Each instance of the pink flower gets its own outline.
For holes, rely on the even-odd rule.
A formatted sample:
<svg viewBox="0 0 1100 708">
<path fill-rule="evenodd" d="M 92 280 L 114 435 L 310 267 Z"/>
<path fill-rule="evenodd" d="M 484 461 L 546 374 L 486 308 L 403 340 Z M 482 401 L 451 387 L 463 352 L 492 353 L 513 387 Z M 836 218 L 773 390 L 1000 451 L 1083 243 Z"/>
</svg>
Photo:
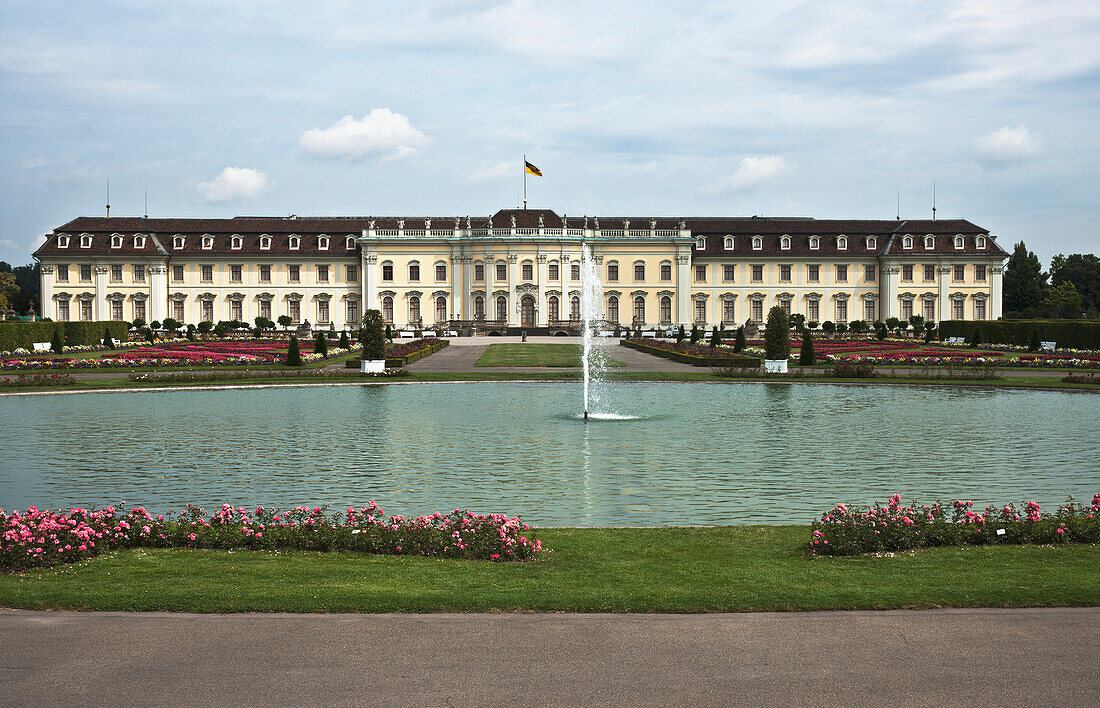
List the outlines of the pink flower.
<svg viewBox="0 0 1100 708">
<path fill-rule="evenodd" d="M 196 540 L 196 534 L 194 533 L 190 533 L 188 536 L 189 539 L 193 541 Z"/>
</svg>

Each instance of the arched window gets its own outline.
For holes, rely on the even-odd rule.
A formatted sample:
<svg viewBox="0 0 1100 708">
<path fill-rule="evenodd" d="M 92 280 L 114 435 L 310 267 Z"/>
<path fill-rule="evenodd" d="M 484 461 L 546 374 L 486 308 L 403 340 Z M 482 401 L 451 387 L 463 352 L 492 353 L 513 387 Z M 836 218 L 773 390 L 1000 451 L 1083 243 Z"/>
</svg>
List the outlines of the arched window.
<svg viewBox="0 0 1100 708">
<path fill-rule="evenodd" d="M 634 299 L 634 309 L 633 318 L 634 322 L 640 324 L 645 322 L 645 298 L 642 296 L 636 296 Z"/>
<path fill-rule="evenodd" d="M 664 323 L 672 322 L 672 299 L 668 296 L 662 296 L 659 302 L 660 316 L 660 321 Z"/>
<path fill-rule="evenodd" d="M 410 324 L 419 324 L 421 317 L 420 298 L 417 296 L 411 296 L 409 299 L 409 303 L 408 307 L 409 311 L 409 320 Z"/>
<path fill-rule="evenodd" d="M 961 235 L 957 235 L 954 240 L 954 245 L 955 249 L 962 249 L 964 246 L 964 239 Z"/>
<path fill-rule="evenodd" d="M 394 310 L 393 306 L 394 302 L 392 296 L 387 296 L 382 298 L 382 314 L 383 320 L 387 323 L 393 323 Z"/>
<path fill-rule="evenodd" d="M 346 237 L 345 246 L 346 250 L 354 250 L 355 246 L 355 238 L 350 235 Z"/>
<path fill-rule="evenodd" d="M 985 249 L 986 245 L 986 240 L 984 236 L 978 236 L 975 240 L 975 245 L 977 249 Z"/>
<path fill-rule="evenodd" d="M 580 300 L 578 296 L 573 296 L 570 300 L 570 320 L 577 321 L 581 319 Z"/>
<path fill-rule="evenodd" d="M 90 248 L 92 244 L 92 237 L 86 234 L 81 236 L 81 240 L 80 245 L 81 248 Z"/>
<path fill-rule="evenodd" d="M 866 245 L 868 249 L 875 249 L 877 246 L 877 237 L 871 236 L 866 238 Z"/>
<path fill-rule="evenodd" d="M 498 296 L 496 300 L 496 320 L 503 322 L 507 320 L 508 315 L 507 298 L 504 296 Z"/>
<path fill-rule="evenodd" d="M 783 250 L 789 250 L 791 246 L 791 240 L 789 236 L 783 235 L 780 240 L 780 248 Z"/>
<path fill-rule="evenodd" d="M 762 250 L 762 238 L 759 236 L 754 236 L 752 240 L 752 250 Z"/>
<path fill-rule="evenodd" d="M 242 237 L 235 235 L 231 239 L 231 249 L 236 250 L 241 249 L 242 245 Z"/>
<path fill-rule="evenodd" d="M 726 235 L 724 239 L 724 250 L 733 250 L 735 247 L 735 242 L 734 237 L 730 235 Z"/>
<path fill-rule="evenodd" d="M 143 236 L 138 235 L 134 237 L 134 249 L 144 249 L 146 240 L 147 239 Z"/>
<path fill-rule="evenodd" d="M 706 241 L 704 236 L 698 236 L 696 242 L 696 250 L 704 250 Z"/>
<path fill-rule="evenodd" d="M 474 316 L 475 320 L 485 320 L 485 301 L 483 297 L 479 295 L 474 298 Z"/>
<path fill-rule="evenodd" d="M 297 235 L 293 235 L 289 237 L 289 249 L 294 250 L 298 250 L 300 246 L 300 239 Z"/>
<path fill-rule="evenodd" d="M 123 240 L 122 236 L 117 234 L 113 234 L 111 238 L 111 248 L 121 248 Z"/>
<path fill-rule="evenodd" d="M 812 235 L 809 240 L 809 248 L 812 250 L 818 250 L 820 247 L 820 239 L 817 235 Z"/>
<path fill-rule="evenodd" d="M 58 238 L 58 248 L 68 248 L 69 244 L 69 237 L 66 235 L 60 235 Z"/>
<path fill-rule="evenodd" d="M 270 250 L 271 246 L 271 237 L 266 235 L 260 236 L 260 246 L 261 250 Z"/>
<path fill-rule="evenodd" d="M 551 322 L 559 320 L 560 317 L 559 300 L 557 296 L 550 296 L 548 299 L 548 309 L 549 313 L 548 318 Z"/>
<path fill-rule="evenodd" d="M 847 250 L 847 236 L 839 236 L 837 239 L 837 250 Z"/>
<path fill-rule="evenodd" d="M 619 324 L 619 299 L 615 296 L 609 296 L 607 302 L 607 313 L 606 317 L 609 323 Z"/>
<path fill-rule="evenodd" d="M 318 250 L 328 250 L 330 241 L 329 237 L 323 235 L 318 238 Z"/>
<path fill-rule="evenodd" d="M 213 236 L 205 235 L 202 238 L 201 248 L 205 250 L 209 250 L 213 248 L 214 240 Z"/>
<path fill-rule="evenodd" d="M 924 238 L 924 245 L 926 250 L 932 250 L 934 247 L 934 236 L 929 235 Z"/>
<path fill-rule="evenodd" d="M 913 241 L 912 237 L 907 235 L 903 237 L 902 244 L 904 249 L 913 249 Z"/>
<path fill-rule="evenodd" d="M 173 249 L 178 250 L 184 248 L 185 242 L 185 237 L 181 236 L 175 236 L 173 239 Z"/>
<path fill-rule="evenodd" d="M 447 299 L 441 296 L 436 298 L 435 304 L 436 308 L 435 318 L 437 323 L 442 323 L 448 321 L 447 312 Z"/>
</svg>

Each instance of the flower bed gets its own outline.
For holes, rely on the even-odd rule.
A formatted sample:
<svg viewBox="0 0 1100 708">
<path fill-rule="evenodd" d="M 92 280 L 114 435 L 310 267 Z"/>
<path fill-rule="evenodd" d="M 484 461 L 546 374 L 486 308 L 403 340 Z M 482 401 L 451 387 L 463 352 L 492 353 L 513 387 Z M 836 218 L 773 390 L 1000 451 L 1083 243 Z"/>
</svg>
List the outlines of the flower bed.
<svg viewBox="0 0 1100 708">
<path fill-rule="evenodd" d="M 620 340 L 620 345 L 647 353 L 696 366 L 719 367 L 760 367 L 760 359 L 756 357 L 734 352 L 729 348 L 722 346 L 712 347 L 684 342 L 679 343 L 665 340 L 640 340 L 633 337 Z"/>
<path fill-rule="evenodd" d="M 190 342 L 185 339 L 132 348 L 116 355 L 92 359 L 82 359 L 38 357 L 26 357 L 0 360 L 0 369 L 7 370 L 103 369 L 110 368 L 261 365 L 282 364 L 286 361 L 287 341 L 218 341 Z M 312 350 L 312 342 L 306 341 L 301 344 L 303 363 L 327 358 Z M 327 350 L 329 359 L 359 349 L 357 344 L 348 349 L 332 346 Z"/>
<path fill-rule="evenodd" d="M 432 337 L 396 344 L 387 345 L 385 354 L 387 367 L 400 367 L 429 355 L 448 345 L 448 341 Z"/>
<path fill-rule="evenodd" d="M 899 495 L 892 496 L 886 506 L 856 507 L 840 504 L 813 523 L 809 548 L 816 555 L 850 555 L 887 552 L 935 546 L 1079 542 L 1084 543 L 1100 543 L 1100 493 L 1096 493 L 1089 507 L 1071 502 L 1060 507 L 1055 514 L 1043 513 L 1034 501 L 1026 502 L 1020 510 L 1013 503 L 1002 507 L 987 506 L 983 512 L 974 512 L 972 501 L 954 501 L 949 510 L 940 504 L 902 506 Z"/>
<path fill-rule="evenodd" d="M 68 374 L 20 374 L 14 378 L 8 377 L 0 378 L 0 388 L 38 387 L 61 386 L 73 385 L 77 382 L 74 377 Z"/>
<path fill-rule="evenodd" d="M 127 511 L 112 506 L 98 511 L 79 508 L 56 512 L 30 507 L 24 512 L 0 513 L 0 569 L 11 571 L 81 561 L 111 549 L 140 547 L 273 550 L 352 551 L 376 554 L 410 555 L 500 561 L 532 560 L 543 549 L 540 540 L 526 537 L 529 527 L 517 518 L 498 514 L 480 515 L 457 509 L 446 515 L 439 513 L 410 519 L 387 515 L 372 501 L 367 507 L 348 508 L 344 514 L 326 514 L 322 508 L 299 506 L 287 511 L 259 507 L 252 511 L 226 504 L 208 517 L 204 509 L 189 505 L 174 521 L 152 515 L 140 507 Z"/>
</svg>

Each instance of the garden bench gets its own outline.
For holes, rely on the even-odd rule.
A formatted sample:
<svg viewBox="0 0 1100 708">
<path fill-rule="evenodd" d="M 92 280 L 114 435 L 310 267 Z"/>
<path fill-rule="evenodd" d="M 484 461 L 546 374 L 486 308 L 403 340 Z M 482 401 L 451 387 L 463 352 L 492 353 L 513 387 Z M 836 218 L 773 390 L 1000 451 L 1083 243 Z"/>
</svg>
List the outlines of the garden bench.
<svg viewBox="0 0 1100 708">
<path fill-rule="evenodd" d="M 948 337 L 946 341 L 949 344 L 965 344 L 965 339 L 962 337 Z"/>
<path fill-rule="evenodd" d="M 398 331 L 398 338 L 412 338 L 415 336 L 413 332 L 405 331 Z"/>
<path fill-rule="evenodd" d="M 1052 341 L 1040 341 L 1040 349 L 1045 350 L 1052 351 L 1056 349 L 1056 342 Z"/>
<path fill-rule="evenodd" d="M 597 332 L 597 336 L 604 337 L 614 337 L 614 332 L 610 330 L 600 330 Z"/>
<path fill-rule="evenodd" d="M 35 342 L 31 344 L 34 352 L 47 352 L 51 350 L 51 342 Z"/>
<path fill-rule="evenodd" d="M 643 338 L 656 338 L 656 332 L 650 332 L 652 331 L 648 332 L 643 332 L 642 335 Z"/>
</svg>

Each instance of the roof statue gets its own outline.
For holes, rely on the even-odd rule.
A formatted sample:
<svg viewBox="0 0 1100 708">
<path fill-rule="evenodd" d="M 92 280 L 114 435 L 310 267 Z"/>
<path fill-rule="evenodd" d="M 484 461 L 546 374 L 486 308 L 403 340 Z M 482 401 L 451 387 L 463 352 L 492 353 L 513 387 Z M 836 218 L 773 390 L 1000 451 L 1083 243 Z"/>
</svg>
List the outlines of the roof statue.
<svg viewBox="0 0 1100 708">
<path fill-rule="evenodd" d="M 431 227 L 431 219 L 426 217 L 425 222 L 425 229 L 426 231 L 430 231 Z"/>
<path fill-rule="evenodd" d="M 628 232 L 630 223 L 629 219 L 624 219 L 623 224 L 623 230 Z"/>
<path fill-rule="evenodd" d="M 540 213 L 538 217 L 538 224 L 539 228 L 543 228 L 544 226 L 544 218 L 543 214 Z"/>
<path fill-rule="evenodd" d="M 405 220 L 403 219 L 399 219 L 398 222 L 398 227 L 399 231 L 404 229 Z"/>
<path fill-rule="evenodd" d="M 511 225 L 513 229 L 516 228 L 516 219 L 515 214 L 511 215 Z"/>
<path fill-rule="evenodd" d="M 470 215 L 466 215 L 466 226 L 467 230 L 472 228 Z"/>
<path fill-rule="evenodd" d="M 657 226 L 657 220 L 655 219 L 651 219 L 650 222 L 650 229 L 651 231 L 655 231 Z"/>
<path fill-rule="evenodd" d="M 370 220 L 369 218 L 369 229 L 374 231 L 375 227 L 375 221 L 372 217 Z"/>
</svg>

